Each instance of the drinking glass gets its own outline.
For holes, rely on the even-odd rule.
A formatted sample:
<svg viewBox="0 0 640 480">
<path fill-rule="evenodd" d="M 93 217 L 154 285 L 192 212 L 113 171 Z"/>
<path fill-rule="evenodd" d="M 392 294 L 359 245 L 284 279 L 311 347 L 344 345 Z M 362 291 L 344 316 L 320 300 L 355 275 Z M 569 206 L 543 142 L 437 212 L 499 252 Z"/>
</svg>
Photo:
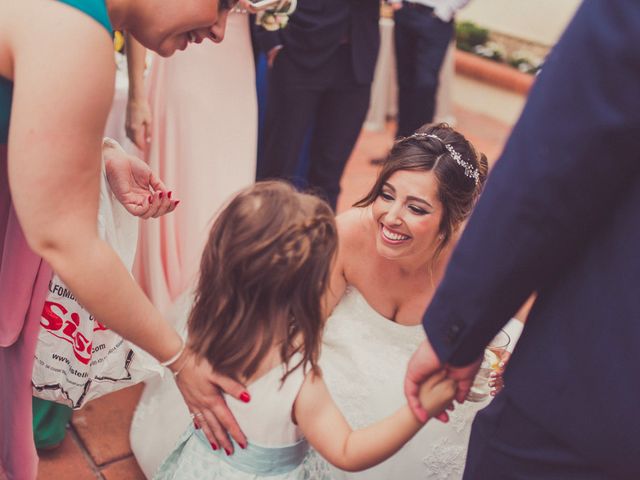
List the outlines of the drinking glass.
<svg viewBox="0 0 640 480">
<path fill-rule="evenodd" d="M 484 400 L 489 396 L 491 389 L 489 385 L 491 371 L 499 370 L 499 365 L 504 354 L 510 342 L 510 337 L 504 330 L 500 330 L 500 332 L 494 337 L 485 350 L 480 368 L 474 380 L 474 381 L 466 400 L 473 402 L 479 402 Z"/>
</svg>

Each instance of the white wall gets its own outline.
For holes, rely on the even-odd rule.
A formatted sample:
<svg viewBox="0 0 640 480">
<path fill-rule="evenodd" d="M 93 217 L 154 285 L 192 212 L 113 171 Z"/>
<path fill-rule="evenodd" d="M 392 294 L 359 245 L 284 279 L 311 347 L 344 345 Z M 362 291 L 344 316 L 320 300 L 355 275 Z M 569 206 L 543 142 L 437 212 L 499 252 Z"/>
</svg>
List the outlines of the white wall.
<svg viewBox="0 0 640 480">
<path fill-rule="evenodd" d="M 550 46 L 556 42 L 580 3 L 580 0 L 470 0 L 472 1 L 457 14 L 457 20 L 467 20 L 494 31 Z"/>
</svg>

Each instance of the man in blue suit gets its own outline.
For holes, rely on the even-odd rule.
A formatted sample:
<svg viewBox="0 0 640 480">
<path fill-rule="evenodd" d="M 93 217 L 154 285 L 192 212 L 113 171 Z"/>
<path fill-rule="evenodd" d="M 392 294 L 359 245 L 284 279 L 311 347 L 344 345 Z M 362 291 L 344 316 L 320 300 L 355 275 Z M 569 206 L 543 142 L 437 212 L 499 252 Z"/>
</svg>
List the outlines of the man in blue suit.
<svg viewBox="0 0 640 480">
<path fill-rule="evenodd" d="M 442 367 L 458 382 L 458 402 L 466 396 L 484 347 L 532 292 L 539 294 L 506 373 L 504 391 L 476 417 L 472 431 L 465 474 L 466 479 L 529 478 L 587 479 L 640 478 L 640 47 L 640 2 L 636 0 L 586 0 L 550 56 L 531 92 L 530 97 L 450 262 L 446 275 L 423 319 L 428 338 L 409 363 L 405 390 L 416 415 L 425 416 L 416 404 L 417 385 Z"/>
</svg>

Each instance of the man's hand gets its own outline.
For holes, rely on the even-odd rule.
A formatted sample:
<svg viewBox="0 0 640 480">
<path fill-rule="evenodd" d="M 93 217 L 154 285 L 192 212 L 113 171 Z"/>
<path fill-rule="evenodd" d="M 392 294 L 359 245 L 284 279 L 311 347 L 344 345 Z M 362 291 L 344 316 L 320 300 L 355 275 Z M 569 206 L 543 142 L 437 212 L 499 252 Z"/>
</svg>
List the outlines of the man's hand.
<svg viewBox="0 0 640 480">
<path fill-rule="evenodd" d="M 281 45 L 277 45 L 269 50 L 267 54 L 267 60 L 268 68 L 272 68 L 276 58 L 282 49 L 284 47 Z"/>
<path fill-rule="evenodd" d="M 172 193 L 167 191 L 166 187 L 154 174 L 148 165 L 138 158 L 125 152 L 118 143 L 110 139 L 106 139 L 103 145 L 103 156 L 107 179 L 114 195 L 130 214 L 143 218 L 157 217 L 172 212 L 177 207 L 179 200 L 172 198 Z"/>
<path fill-rule="evenodd" d="M 455 398 L 457 402 L 462 403 L 465 401 L 473 383 L 475 377 L 480 367 L 483 358 L 481 354 L 478 360 L 469 365 L 462 367 L 456 367 L 448 366 L 447 369 L 448 373 L 447 377 L 457 381 L 457 392 Z"/>
<path fill-rule="evenodd" d="M 432 376 L 441 371 L 443 367 L 435 352 L 427 339 L 421 343 L 410 359 L 407 369 L 404 385 L 404 389 L 408 404 L 415 416 L 422 422 L 428 421 L 428 413 L 422 406 L 419 397 L 420 386 Z M 435 417 L 446 422 L 448 418 L 447 412 L 444 412 Z"/>
<path fill-rule="evenodd" d="M 423 422 L 427 422 L 428 414 L 422 407 L 419 400 L 419 391 L 422 384 L 435 374 L 445 369 L 447 378 L 455 380 L 457 384 L 455 399 L 460 403 L 464 403 L 479 369 L 482 359 L 482 355 L 478 360 L 467 366 L 461 367 L 443 366 L 428 340 L 421 343 L 409 362 L 405 379 L 404 389 L 408 404 L 416 417 Z M 444 422 L 448 421 L 448 414 L 444 412 L 435 418 Z"/>
</svg>

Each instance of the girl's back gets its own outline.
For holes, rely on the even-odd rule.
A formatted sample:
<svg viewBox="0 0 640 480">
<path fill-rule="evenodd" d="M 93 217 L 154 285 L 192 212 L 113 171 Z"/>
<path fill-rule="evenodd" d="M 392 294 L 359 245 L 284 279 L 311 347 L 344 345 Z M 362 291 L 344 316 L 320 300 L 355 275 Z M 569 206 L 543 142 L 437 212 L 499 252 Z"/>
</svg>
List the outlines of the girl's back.
<svg viewBox="0 0 640 480">
<path fill-rule="evenodd" d="M 154 478 L 163 480 L 177 478 L 187 480 L 215 479 L 246 480 L 267 477 L 271 480 L 287 480 L 307 478 L 322 479 L 322 475 L 318 473 L 310 475 L 308 462 L 303 463 L 308 451 L 308 445 L 299 429 L 292 419 L 293 406 L 305 376 L 302 368 L 295 369 L 281 382 L 285 369 L 284 365 L 277 365 L 247 386 L 252 399 L 250 404 L 239 401 L 230 396 L 225 396 L 228 406 L 246 435 L 251 440 L 244 450 L 235 444 L 235 452 L 230 457 L 222 450 L 214 450 L 201 430 L 189 429 L 181 438 L 177 447 L 160 468 Z M 297 353 L 291 360 L 291 365 L 297 364 L 302 357 Z"/>
</svg>

